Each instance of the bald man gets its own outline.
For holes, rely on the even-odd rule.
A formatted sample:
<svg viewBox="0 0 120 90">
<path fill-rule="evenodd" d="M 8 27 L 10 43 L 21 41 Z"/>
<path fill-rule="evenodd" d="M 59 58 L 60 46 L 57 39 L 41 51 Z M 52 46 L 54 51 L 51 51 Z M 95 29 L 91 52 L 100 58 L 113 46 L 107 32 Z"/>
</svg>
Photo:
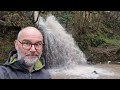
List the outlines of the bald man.
<svg viewBox="0 0 120 90">
<path fill-rule="evenodd" d="M 46 62 L 41 60 L 41 56 L 43 48 L 43 38 L 42 34 L 37 28 L 33 27 L 30 26 L 30 27 L 23 28 L 18 34 L 17 40 L 15 40 L 15 47 L 16 51 L 11 51 L 9 55 L 9 57 L 5 64 L 2 66 L 0 66 L 0 79 L 51 79 L 51 77 L 48 71 L 44 69 L 45 63 L 43 62 Z"/>
</svg>

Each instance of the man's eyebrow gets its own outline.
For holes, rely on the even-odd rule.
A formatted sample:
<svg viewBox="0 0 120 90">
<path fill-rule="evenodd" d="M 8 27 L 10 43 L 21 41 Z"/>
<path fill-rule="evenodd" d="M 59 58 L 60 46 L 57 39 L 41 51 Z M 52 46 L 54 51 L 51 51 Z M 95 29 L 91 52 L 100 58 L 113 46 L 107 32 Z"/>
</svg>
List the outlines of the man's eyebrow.
<svg viewBox="0 0 120 90">
<path fill-rule="evenodd" d="M 44 43 L 41 41 L 36 41 L 38 42 L 34 42 L 37 43 Z"/>
<path fill-rule="evenodd" d="M 25 39 L 22 41 L 26 41 L 31 42 L 30 40 Z"/>
</svg>

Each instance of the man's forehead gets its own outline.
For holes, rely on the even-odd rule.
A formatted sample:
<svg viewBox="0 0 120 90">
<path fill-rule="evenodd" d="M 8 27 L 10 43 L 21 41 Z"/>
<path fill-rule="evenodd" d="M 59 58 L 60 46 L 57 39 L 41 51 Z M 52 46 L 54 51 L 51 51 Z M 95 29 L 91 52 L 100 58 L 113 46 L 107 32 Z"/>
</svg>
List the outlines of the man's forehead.
<svg viewBox="0 0 120 90">
<path fill-rule="evenodd" d="M 24 37 L 28 37 L 26 36 L 31 37 L 38 37 L 43 38 L 42 33 L 38 30 L 35 28 L 26 28 L 22 30 L 21 30 L 19 34 L 20 39 L 21 38 Z"/>
<path fill-rule="evenodd" d="M 42 33 L 38 30 L 33 28 L 34 29 L 29 28 L 31 29 L 27 28 L 29 29 L 24 29 L 20 32 L 27 34 L 34 34 L 32 35 L 36 34 L 40 34 Z"/>
</svg>

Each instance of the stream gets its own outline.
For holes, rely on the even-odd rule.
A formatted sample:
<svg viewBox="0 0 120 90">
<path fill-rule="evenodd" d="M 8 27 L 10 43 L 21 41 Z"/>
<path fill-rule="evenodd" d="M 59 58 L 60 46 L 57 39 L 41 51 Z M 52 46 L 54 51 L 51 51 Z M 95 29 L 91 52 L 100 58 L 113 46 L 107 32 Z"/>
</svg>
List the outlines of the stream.
<svg viewBox="0 0 120 90">
<path fill-rule="evenodd" d="M 70 69 L 66 69 L 60 68 L 62 69 L 58 68 L 60 69 L 51 69 L 49 70 L 51 74 L 53 79 L 120 79 L 120 65 L 116 64 L 95 64 L 97 65 L 78 66 L 75 67 Z"/>
</svg>

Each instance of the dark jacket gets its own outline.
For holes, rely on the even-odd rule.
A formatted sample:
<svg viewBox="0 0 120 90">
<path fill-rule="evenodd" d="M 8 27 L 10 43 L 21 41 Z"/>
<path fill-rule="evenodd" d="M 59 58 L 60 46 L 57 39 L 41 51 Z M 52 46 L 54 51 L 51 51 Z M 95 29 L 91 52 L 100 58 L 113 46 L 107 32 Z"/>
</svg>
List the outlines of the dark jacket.
<svg viewBox="0 0 120 90">
<path fill-rule="evenodd" d="M 48 71 L 44 69 L 45 63 L 44 61 L 40 59 L 41 60 L 37 60 L 37 62 L 35 64 L 32 72 L 30 72 L 26 69 L 25 68 L 25 64 L 24 66 L 23 60 L 19 60 L 15 59 L 17 58 L 17 51 L 11 51 L 9 55 L 9 57 L 7 61 L 6 61 L 4 65 L 0 66 L 0 79 L 51 79 L 51 77 Z"/>
</svg>

